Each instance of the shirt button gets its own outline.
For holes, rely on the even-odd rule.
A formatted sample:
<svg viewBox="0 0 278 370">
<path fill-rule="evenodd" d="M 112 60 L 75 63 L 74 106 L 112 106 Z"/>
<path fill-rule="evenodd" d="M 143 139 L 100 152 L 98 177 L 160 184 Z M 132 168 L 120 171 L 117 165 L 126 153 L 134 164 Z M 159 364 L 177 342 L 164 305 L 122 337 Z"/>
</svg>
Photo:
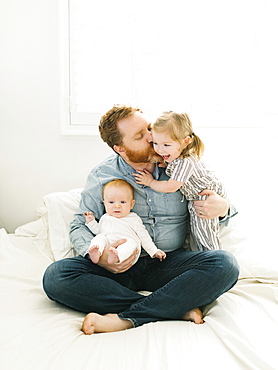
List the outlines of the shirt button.
<svg viewBox="0 0 278 370">
<path fill-rule="evenodd" d="M 153 200 L 149 199 L 149 203 L 150 202 Z"/>
</svg>

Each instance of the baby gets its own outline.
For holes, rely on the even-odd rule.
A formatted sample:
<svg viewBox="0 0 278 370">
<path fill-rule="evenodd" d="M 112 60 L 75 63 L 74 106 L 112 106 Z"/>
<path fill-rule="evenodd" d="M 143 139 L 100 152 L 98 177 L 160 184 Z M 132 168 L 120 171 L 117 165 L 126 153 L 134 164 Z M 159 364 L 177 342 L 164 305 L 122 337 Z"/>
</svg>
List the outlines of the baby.
<svg viewBox="0 0 278 370">
<path fill-rule="evenodd" d="M 142 222 L 141 218 L 135 213 L 131 211 L 135 203 L 134 196 L 134 189 L 129 183 L 122 179 L 116 179 L 105 184 L 102 190 L 103 200 L 106 212 L 100 219 L 98 223 L 91 211 L 84 213 L 86 221 L 86 225 L 96 236 L 92 239 L 88 253 L 92 261 L 97 264 L 105 247 L 120 239 L 127 239 L 127 241 L 116 248 L 110 247 L 108 254 L 108 263 L 121 262 L 131 255 L 134 250 L 138 250 L 137 258 L 134 263 L 138 260 L 142 246 L 152 258 L 157 258 L 161 261 L 166 258 L 166 253 L 156 247 Z"/>
</svg>

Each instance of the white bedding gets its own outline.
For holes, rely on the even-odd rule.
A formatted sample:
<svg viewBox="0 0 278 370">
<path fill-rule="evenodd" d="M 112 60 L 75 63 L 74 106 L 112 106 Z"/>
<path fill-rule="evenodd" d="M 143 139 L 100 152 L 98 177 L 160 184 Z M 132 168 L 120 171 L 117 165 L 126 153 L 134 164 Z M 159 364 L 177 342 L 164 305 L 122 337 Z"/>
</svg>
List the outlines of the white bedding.
<svg viewBox="0 0 278 370">
<path fill-rule="evenodd" d="M 18 228 L 13 236 L 6 234 L 5 230 L 0 229 L 0 288 L 1 294 L 0 317 L 0 370 L 54 370 L 73 369 L 77 370 L 102 369 L 157 369 L 161 370 L 198 369 L 278 369 L 277 343 L 278 323 L 278 262 L 277 242 L 274 238 L 275 230 L 272 234 L 262 225 L 241 216 L 234 218 L 229 227 L 222 230 L 221 240 L 224 248 L 233 253 L 239 261 L 241 267 L 240 278 L 236 286 L 208 307 L 204 325 L 197 325 L 191 322 L 171 321 L 152 323 L 122 332 L 85 336 L 80 330 L 84 315 L 49 300 L 42 290 L 41 281 L 44 270 L 53 260 L 74 255 L 68 239 L 68 225 L 78 204 L 81 188 L 69 192 L 48 194 L 43 200 L 44 204 L 40 207 L 38 220 Z"/>
</svg>

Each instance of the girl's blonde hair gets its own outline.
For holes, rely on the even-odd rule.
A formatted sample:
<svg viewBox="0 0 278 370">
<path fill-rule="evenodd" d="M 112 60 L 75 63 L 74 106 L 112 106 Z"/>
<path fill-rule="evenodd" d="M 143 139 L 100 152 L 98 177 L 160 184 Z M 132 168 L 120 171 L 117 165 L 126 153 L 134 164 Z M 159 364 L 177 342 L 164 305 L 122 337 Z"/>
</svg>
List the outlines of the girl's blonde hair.
<svg viewBox="0 0 278 370">
<path fill-rule="evenodd" d="M 192 124 L 189 117 L 187 113 L 183 113 L 179 114 L 172 111 L 163 112 L 163 113 L 155 122 L 152 126 L 152 129 L 157 132 L 163 132 L 167 131 L 171 138 L 175 141 L 179 142 L 183 147 L 184 143 L 184 139 L 188 137 L 191 139 L 189 143 L 182 151 L 180 157 L 183 158 L 187 157 L 192 154 L 197 156 L 199 160 L 203 154 L 204 150 L 204 145 L 202 141 L 193 131 Z"/>
</svg>

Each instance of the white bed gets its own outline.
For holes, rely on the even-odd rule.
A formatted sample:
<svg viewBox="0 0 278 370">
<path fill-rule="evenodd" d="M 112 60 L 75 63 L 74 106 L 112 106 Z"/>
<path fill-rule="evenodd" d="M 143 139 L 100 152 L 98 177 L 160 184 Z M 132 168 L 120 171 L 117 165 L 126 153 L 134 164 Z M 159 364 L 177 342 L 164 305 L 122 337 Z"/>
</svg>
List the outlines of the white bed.
<svg viewBox="0 0 278 370">
<path fill-rule="evenodd" d="M 270 233 L 270 228 L 260 223 L 254 224 L 254 219 L 240 214 L 231 221 L 229 228 L 222 229 L 221 239 L 224 248 L 235 255 L 241 267 L 240 278 L 236 286 L 208 307 L 203 326 L 181 321 L 169 321 L 152 323 L 127 331 L 105 334 L 84 335 L 80 329 L 84 315 L 49 300 L 43 292 L 41 281 L 45 269 L 53 260 L 73 256 L 74 252 L 70 245 L 68 237 L 68 226 L 78 205 L 81 188 L 67 192 L 52 193 L 44 197 L 42 206 L 38 210 L 38 219 L 17 229 L 15 234 L 7 234 L 4 229 L 0 229 L 0 287 L 1 293 L 0 370 L 51 370 L 128 369 L 157 369 L 161 370 L 198 369 L 278 369 L 277 341 L 278 327 L 278 262 L 277 242 L 274 238 L 275 229 Z"/>
</svg>

